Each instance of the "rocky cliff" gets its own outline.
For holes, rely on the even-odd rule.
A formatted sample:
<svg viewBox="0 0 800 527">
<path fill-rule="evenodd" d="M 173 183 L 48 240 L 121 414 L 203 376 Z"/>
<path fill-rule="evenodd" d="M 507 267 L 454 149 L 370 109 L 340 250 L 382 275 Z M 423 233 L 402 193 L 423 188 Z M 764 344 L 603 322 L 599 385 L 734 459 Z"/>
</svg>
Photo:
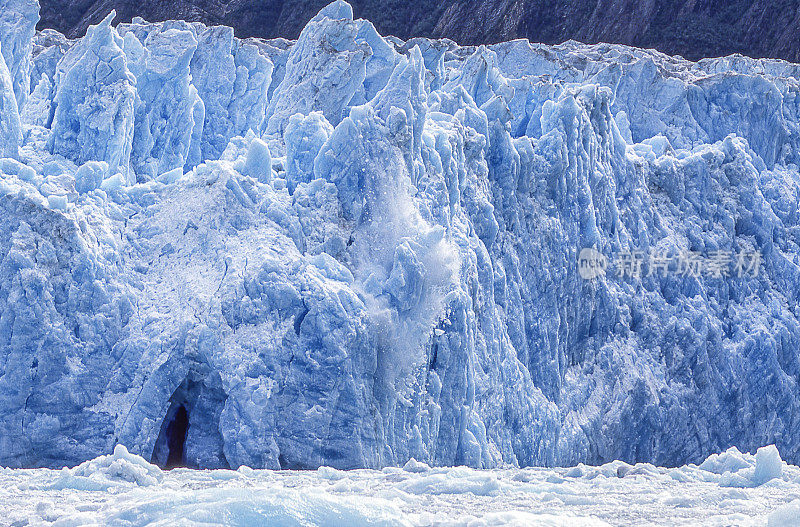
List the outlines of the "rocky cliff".
<svg viewBox="0 0 800 527">
<path fill-rule="evenodd" d="M 671 55 L 678 54 L 691 60 L 739 53 L 747 56 L 781 58 L 795 62 L 800 61 L 800 5 L 799 0 L 736 0 L 724 2 L 717 0 L 675 0 L 639 2 L 632 0 L 427 0 L 412 2 L 405 0 L 353 0 L 354 15 L 371 20 L 382 34 L 390 34 L 405 39 L 415 36 L 453 39 L 460 44 L 496 43 L 517 38 L 527 38 L 533 42 L 556 44 L 572 39 L 587 43 L 609 42 L 656 49 Z M 112 9 L 116 9 L 119 21 L 128 22 L 136 15 L 151 21 L 178 19 L 233 26 L 238 37 L 296 38 L 305 24 L 325 4 L 325 0 L 173 0 L 43 0 L 40 28 L 54 28 L 72 37 L 83 35 L 89 24 L 98 22 Z"/>
</svg>

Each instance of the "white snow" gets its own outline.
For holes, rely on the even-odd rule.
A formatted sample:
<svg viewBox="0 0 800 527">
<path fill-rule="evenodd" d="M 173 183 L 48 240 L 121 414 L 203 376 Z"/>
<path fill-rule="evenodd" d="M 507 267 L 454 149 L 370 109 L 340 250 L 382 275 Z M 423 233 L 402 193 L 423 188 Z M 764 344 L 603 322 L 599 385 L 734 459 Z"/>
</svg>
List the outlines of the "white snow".
<svg viewBox="0 0 800 527">
<path fill-rule="evenodd" d="M 724 476 L 707 469 L 718 461 L 716 457 L 703 468 L 692 465 L 671 469 L 646 464 L 628 465 L 618 461 L 597 467 L 476 470 L 464 467 L 431 468 L 412 460 L 402 469 L 340 471 L 325 466 L 315 471 L 223 470 L 176 469 L 165 472 L 118 446 L 113 455 L 103 456 L 72 469 L 0 469 L 0 499 L 7 515 L 2 519 L 12 525 L 224 525 L 409 526 L 610 526 L 745 526 L 794 527 L 800 523 L 800 468 L 780 463 L 782 470 L 767 483 L 735 490 L 723 485 Z M 724 456 L 734 473 L 759 465 L 760 456 L 728 451 Z M 772 455 L 774 448 L 762 449 Z"/>
</svg>

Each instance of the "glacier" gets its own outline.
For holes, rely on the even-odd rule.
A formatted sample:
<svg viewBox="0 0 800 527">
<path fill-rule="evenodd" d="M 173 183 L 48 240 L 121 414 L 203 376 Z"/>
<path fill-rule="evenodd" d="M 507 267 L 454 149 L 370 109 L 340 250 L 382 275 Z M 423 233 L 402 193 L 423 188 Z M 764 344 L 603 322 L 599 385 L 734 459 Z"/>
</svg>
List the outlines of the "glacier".
<svg viewBox="0 0 800 527">
<path fill-rule="evenodd" d="M 733 56 L 695 62 L 619 45 L 540 45 L 521 40 L 481 47 L 460 47 L 451 41 L 384 37 L 341 0 L 324 7 L 295 41 L 236 38 L 230 28 L 177 21 L 112 25 L 113 13 L 76 41 L 36 27 L 35 0 L 5 0 L 0 18 L 0 454 L 0 466 L 64 468 L 113 452 L 117 446 L 161 467 L 177 452 L 182 465 L 195 468 L 379 469 L 416 460 L 434 466 L 485 468 L 645 462 L 668 467 L 700 462 L 733 446 L 746 453 L 773 443 L 789 463 L 800 463 L 800 64 Z M 626 251 L 759 253 L 760 272 L 737 276 L 653 274 L 582 279 L 577 255 L 587 247 L 609 257 Z"/>
</svg>

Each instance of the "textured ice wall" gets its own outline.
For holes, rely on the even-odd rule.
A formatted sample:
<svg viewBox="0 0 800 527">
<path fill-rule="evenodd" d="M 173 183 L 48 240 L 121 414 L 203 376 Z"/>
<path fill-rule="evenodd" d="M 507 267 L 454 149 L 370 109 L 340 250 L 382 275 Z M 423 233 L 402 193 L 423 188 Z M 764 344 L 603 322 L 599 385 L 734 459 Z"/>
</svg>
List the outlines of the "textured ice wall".
<svg viewBox="0 0 800 527">
<path fill-rule="evenodd" d="M 418 459 L 436 465 L 561 464 L 617 459 L 670 464 L 697 462 L 732 445 L 747 451 L 773 442 L 792 463 L 800 456 L 800 312 L 800 175 L 800 67 L 783 62 L 730 57 L 696 63 L 623 46 L 566 44 L 554 47 L 518 42 L 462 49 L 447 41 L 383 39 L 342 1 L 330 5 L 309 23 L 297 42 L 237 40 L 229 29 L 177 22 L 112 25 L 110 17 L 74 43 L 48 31 L 34 36 L 30 93 L 23 107 L 18 159 L 0 159 L 0 464 L 17 466 L 69 466 L 124 445 L 132 452 L 163 464 L 179 415 L 188 415 L 181 461 L 197 467 L 376 467 Z M 577 252 L 590 246 L 610 257 L 628 250 L 762 253 L 761 273 L 727 277 L 663 275 L 579 277 Z"/>
<path fill-rule="evenodd" d="M 9 70 L 2 56 L 0 56 L 0 152 L 4 157 L 16 159 L 18 156 L 18 149 L 22 141 L 20 117 L 13 87 L 13 80 Z"/>
<path fill-rule="evenodd" d="M 32 46 L 32 40 L 39 17 L 37 0 L 3 0 L 0 4 L 0 156 L 12 158 L 18 158 L 17 150 L 22 142 L 19 112 L 26 102 L 29 89 Z"/>
<path fill-rule="evenodd" d="M 55 76 L 56 90 L 53 103 L 54 115 L 47 147 L 50 151 L 80 164 L 91 160 L 107 162 L 111 174 L 121 171 L 127 182 L 132 182 L 130 160 L 134 130 L 134 106 L 137 84 L 123 48 L 123 40 L 111 24 L 113 13 L 107 16 L 101 23 L 87 31 L 87 35 L 73 46 L 58 63 Z"/>
<path fill-rule="evenodd" d="M 18 107 L 24 106 L 28 93 L 28 86 L 30 82 L 30 73 L 32 46 L 36 23 L 39 21 L 39 7 L 38 0 L 3 0 L 0 4 L 0 52 L 10 73 Z"/>
</svg>

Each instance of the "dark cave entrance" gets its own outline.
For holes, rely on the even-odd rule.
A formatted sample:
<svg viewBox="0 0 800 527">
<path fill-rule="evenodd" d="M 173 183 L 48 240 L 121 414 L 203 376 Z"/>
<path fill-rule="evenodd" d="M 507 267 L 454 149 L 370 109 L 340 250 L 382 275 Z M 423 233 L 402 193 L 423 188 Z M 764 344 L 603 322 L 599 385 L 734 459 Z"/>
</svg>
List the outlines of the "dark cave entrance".
<svg viewBox="0 0 800 527">
<path fill-rule="evenodd" d="M 182 404 L 178 409 L 173 419 L 166 428 L 166 437 L 168 452 L 165 468 L 170 469 L 181 466 L 185 466 L 186 462 L 184 455 L 184 451 L 186 436 L 189 424 L 188 413 Z"/>
<path fill-rule="evenodd" d="M 151 462 L 165 469 L 180 467 L 200 469 L 230 468 L 224 453 L 224 442 L 220 429 L 220 418 L 227 396 L 222 389 L 221 382 L 218 376 L 197 378 L 191 375 L 175 391 L 170 398 L 169 406 L 163 419 L 152 453 Z"/>
</svg>

